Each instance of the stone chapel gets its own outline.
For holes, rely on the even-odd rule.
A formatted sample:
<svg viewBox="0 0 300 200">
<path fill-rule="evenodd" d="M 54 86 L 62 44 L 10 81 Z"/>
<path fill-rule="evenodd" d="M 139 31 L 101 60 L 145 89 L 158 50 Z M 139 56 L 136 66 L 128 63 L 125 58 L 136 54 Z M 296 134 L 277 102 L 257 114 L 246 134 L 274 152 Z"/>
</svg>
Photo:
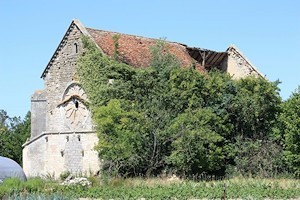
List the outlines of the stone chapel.
<svg viewBox="0 0 300 200">
<path fill-rule="evenodd" d="M 35 91 L 31 98 L 31 136 L 23 146 L 23 167 L 27 176 L 37 176 L 50 175 L 57 178 L 62 173 L 68 171 L 74 173 L 93 174 L 100 170 L 100 159 L 97 153 L 93 148 L 98 141 L 97 135 L 94 131 L 90 112 L 82 102 L 88 98 L 76 78 L 76 61 L 83 51 L 82 36 L 87 36 L 97 45 L 102 52 L 108 56 L 113 56 L 114 50 L 114 43 L 113 36 L 118 34 L 119 52 L 121 61 L 135 67 L 147 67 L 150 61 L 151 55 L 148 47 L 155 45 L 158 39 L 153 39 L 137 36 L 88 28 L 82 25 L 79 20 L 74 19 L 71 23 L 41 76 L 44 81 L 44 89 Z M 171 53 L 176 55 L 183 67 L 193 65 L 200 71 L 204 72 L 213 68 L 217 68 L 232 75 L 235 78 L 241 78 L 250 75 L 263 76 L 235 46 L 230 46 L 225 52 L 218 52 L 201 48 L 191 47 L 181 43 L 165 41 Z"/>
</svg>

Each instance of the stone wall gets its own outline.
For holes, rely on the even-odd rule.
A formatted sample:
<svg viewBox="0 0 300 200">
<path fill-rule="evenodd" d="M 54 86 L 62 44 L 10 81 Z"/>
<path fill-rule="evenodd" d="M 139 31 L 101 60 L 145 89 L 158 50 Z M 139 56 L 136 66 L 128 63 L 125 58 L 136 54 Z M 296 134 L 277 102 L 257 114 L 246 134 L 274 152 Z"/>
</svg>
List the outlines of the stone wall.
<svg viewBox="0 0 300 200">
<path fill-rule="evenodd" d="M 259 73 L 256 69 L 244 55 L 235 47 L 232 46 L 227 49 L 228 55 L 227 59 L 223 61 L 227 62 L 225 66 L 223 62 L 222 66 L 223 70 L 227 72 L 231 75 L 233 76 L 233 78 L 237 79 L 246 77 L 250 75 L 257 77 L 263 77 L 263 75 Z"/>
<path fill-rule="evenodd" d="M 90 112 L 85 116 L 85 120 L 78 126 L 71 126 L 67 123 L 66 116 L 66 112 L 63 112 L 64 105 L 63 102 L 65 93 L 74 83 L 78 84 L 76 69 L 76 63 L 83 50 L 81 38 L 82 34 L 76 23 L 72 23 L 49 63 L 46 69 L 47 71 L 43 75 L 45 87 L 44 91 L 37 91 L 32 97 L 32 130 L 30 139 L 23 146 L 23 167 L 27 176 L 39 176 L 52 175 L 58 178 L 60 174 L 66 171 L 85 174 L 98 172 L 100 168 L 100 163 L 97 153 L 93 148 L 98 141 L 98 137 L 93 130 L 93 126 Z"/>
<path fill-rule="evenodd" d="M 100 165 L 98 155 L 94 148 L 98 141 L 98 138 L 96 134 L 92 132 L 70 132 L 54 133 L 48 132 L 41 134 L 38 138 L 34 138 L 30 143 L 26 144 L 26 148 L 23 149 L 24 169 L 25 174 L 30 177 L 37 176 L 45 176 L 50 175 L 58 178 L 61 173 L 67 171 L 74 173 L 87 175 L 94 174 L 100 170 Z"/>
<path fill-rule="evenodd" d="M 59 48 L 59 53 L 55 57 L 44 79 L 45 81 L 45 88 L 47 96 L 47 109 L 46 118 L 47 120 L 46 131 L 69 131 L 71 128 L 64 123 L 64 117 L 62 115 L 58 106 L 62 101 L 63 95 L 68 86 L 74 82 L 77 78 L 76 71 L 76 63 L 79 56 L 82 52 L 82 44 L 81 39 L 82 35 L 80 31 L 77 26 L 73 24 L 68 31 Z M 86 126 L 85 129 L 92 129 L 91 120 L 88 120 L 89 126 Z"/>
<path fill-rule="evenodd" d="M 37 136 L 46 130 L 46 108 L 47 104 L 45 91 L 43 90 L 38 90 L 32 95 L 31 100 L 31 138 L 33 138 Z"/>
</svg>

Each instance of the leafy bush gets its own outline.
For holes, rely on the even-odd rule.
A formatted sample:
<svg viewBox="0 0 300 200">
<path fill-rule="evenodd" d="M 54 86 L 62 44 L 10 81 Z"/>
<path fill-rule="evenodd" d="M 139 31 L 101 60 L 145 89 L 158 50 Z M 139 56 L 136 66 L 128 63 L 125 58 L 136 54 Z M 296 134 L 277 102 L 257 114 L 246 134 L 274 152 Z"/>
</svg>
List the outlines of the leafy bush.
<svg viewBox="0 0 300 200">
<path fill-rule="evenodd" d="M 171 138 L 174 137 L 174 141 L 172 143 L 172 149 L 171 154 L 167 159 L 170 164 L 174 166 L 174 171 L 179 172 L 179 175 L 187 176 L 191 175 L 200 174 L 204 172 L 215 172 L 224 168 L 226 153 L 223 148 L 224 144 L 224 138 L 221 136 L 227 131 L 225 126 L 222 124 L 222 120 L 214 113 L 209 109 L 198 109 L 189 112 L 183 113 L 173 120 L 168 130 Z"/>
<path fill-rule="evenodd" d="M 241 137 L 237 137 L 236 140 L 235 152 L 236 152 L 234 171 L 229 172 L 233 175 L 240 175 L 252 177 L 267 177 L 265 178 L 275 177 L 282 172 L 280 160 L 282 157 L 282 147 L 274 142 L 268 141 L 258 140 L 254 141 L 250 139 L 246 139 Z"/>
<path fill-rule="evenodd" d="M 70 177 L 71 172 L 67 171 L 63 172 L 60 174 L 60 180 L 64 181 L 69 175 Z"/>
<path fill-rule="evenodd" d="M 300 125 L 300 86 L 291 96 L 289 99 L 282 104 L 282 111 L 280 117 L 280 124 L 281 126 L 279 128 L 282 133 L 283 138 L 284 142 L 285 152 L 284 152 L 287 164 L 288 164 L 289 170 L 293 173 L 298 177 L 300 177 L 300 139 L 299 135 Z"/>
</svg>

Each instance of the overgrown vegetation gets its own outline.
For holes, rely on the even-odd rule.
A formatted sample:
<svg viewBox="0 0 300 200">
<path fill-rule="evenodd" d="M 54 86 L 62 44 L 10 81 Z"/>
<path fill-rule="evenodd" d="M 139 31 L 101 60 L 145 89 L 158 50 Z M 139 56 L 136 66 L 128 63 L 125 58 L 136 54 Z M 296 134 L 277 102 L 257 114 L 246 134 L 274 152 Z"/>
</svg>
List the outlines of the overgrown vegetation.
<svg viewBox="0 0 300 200">
<path fill-rule="evenodd" d="M 176 58 L 169 53 L 164 42 L 160 42 L 152 48 L 152 61 L 147 69 L 137 69 L 101 54 L 93 43 L 84 37 L 85 52 L 78 62 L 78 73 L 83 87 L 89 96 L 90 106 L 96 126 L 99 142 L 96 148 L 104 161 L 103 170 L 123 177 L 134 176 L 151 176 L 165 173 L 170 174 L 174 173 L 181 177 L 196 177 L 202 174 L 207 174 L 219 176 L 230 175 L 241 175 L 271 177 L 284 173 L 292 173 L 297 176 L 299 172 L 299 135 L 296 120 L 300 120 L 300 115 L 295 114 L 289 115 L 288 111 L 292 112 L 300 105 L 295 94 L 288 101 L 283 103 L 279 95 L 278 82 L 269 82 L 263 78 L 249 77 L 235 81 L 227 74 L 216 71 L 212 71 L 207 74 L 202 74 L 193 68 L 181 68 Z M 285 115 L 294 116 L 291 123 Z M 284 127 L 295 122 L 294 126 L 289 129 Z"/>
<path fill-rule="evenodd" d="M 63 192 L 65 189 L 56 182 L 50 181 L 45 179 L 37 178 L 29 179 L 28 181 L 24 182 L 23 182 L 16 178 L 11 178 L 9 179 L 5 179 L 3 183 L 0 184 L 0 199 L 9 199 L 13 200 L 20 199 L 20 200 L 39 199 L 73 199 L 74 195 L 70 194 L 64 194 Z"/>
<path fill-rule="evenodd" d="M 291 96 L 287 101 L 282 104 L 282 111 L 280 115 L 279 120 L 281 124 L 280 129 L 281 137 L 283 138 L 284 150 L 284 157 L 288 165 L 290 171 L 294 172 L 297 177 L 300 177 L 300 121 L 300 86 Z"/>
<path fill-rule="evenodd" d="M 148 199 L 200 199 L 204 198 L 211 199 L 220 199 L 224 198 L 233 199 L 239 198 L 244 199 L 287 199 L 298 198 L 300 195 L 300 184 L 299 180 L 274 179 L 248 179 L 238 178 L 220 181 L 202 181 L 198 182 L 164 178 L 149 178 L 145 179 L 139 178 L 129 179 L 116 178 L 108 179 L 96 177 L 89 177 L 93 184 L 92 186 L 83 186 L 77 185 L 65 186 L 55 182 L 38 178 L 30 179 L 26 182 L 21 182 L 17 179 L 8 179 L 2 184 L 0 184 L 0 199 L 20 199 L 24 200 L 35 199 L 75 199 L 84 198 L 117 199 L 139 199 L 143 198 Z"/>
</svg>

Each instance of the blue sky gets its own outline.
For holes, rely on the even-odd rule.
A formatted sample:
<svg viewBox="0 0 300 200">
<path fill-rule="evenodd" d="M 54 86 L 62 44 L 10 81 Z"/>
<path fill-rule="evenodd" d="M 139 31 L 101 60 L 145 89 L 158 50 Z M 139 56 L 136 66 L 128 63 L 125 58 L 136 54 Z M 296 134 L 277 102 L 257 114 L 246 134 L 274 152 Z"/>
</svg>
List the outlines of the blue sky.
<svg viewBox="0 0 300 200">
<path fill-rule="evenodd" d="M 137 0 L 88 0 L 84 1 L 58 0 L 45 1 L 37 0 L 0 0 L 0 89 L 1 93 L 0 108 L 6 110 L 10 116 L 19 116 L 23 118 L 30 109 L 30 97 L 36 89 L 43 89 L 43 81 L 40 77 L 43 71 L 68 27 L 72 19 L 77 18 L 87 27 L 137 35 L 154 38 L 165 38 L 170 41 L 184 43 L 190 46 L 199 47 L 223 52 L 229 45 L 235 44 L 257 68 L 271 81 L 280 80 L 281 95 L 285 100 L 300 84 L 300 65 L 298 60 L 300 56 L 300 0 L 253 0 L 249 1 L 243 0 L 210 1 L 196 0 L 153 0 L 149 1 Z"/>
</svg>

